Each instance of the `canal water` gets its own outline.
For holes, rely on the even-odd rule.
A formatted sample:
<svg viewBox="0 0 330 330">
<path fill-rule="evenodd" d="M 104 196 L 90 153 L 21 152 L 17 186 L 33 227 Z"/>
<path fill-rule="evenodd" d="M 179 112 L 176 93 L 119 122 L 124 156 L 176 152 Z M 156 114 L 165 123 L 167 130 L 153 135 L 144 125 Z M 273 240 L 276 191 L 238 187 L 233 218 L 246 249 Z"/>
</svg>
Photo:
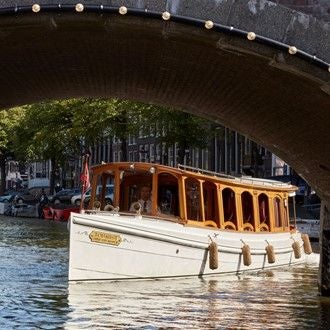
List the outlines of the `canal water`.
<svg viewBox="0 0 330 330">
<path fill-rule="evenodd" d="M 330 329 L 330 298 L 319 297 L 317 286 L 317 267 L 313 266 L 274 270 L 239 276 L 225 276 L 200 279 L 196 278 L 121 282 L 67 284 L 68 266 L 68 232 L 65 224 L 35 219 L 0 217 L 0 329 L 313 329 Z"/>
</svg>

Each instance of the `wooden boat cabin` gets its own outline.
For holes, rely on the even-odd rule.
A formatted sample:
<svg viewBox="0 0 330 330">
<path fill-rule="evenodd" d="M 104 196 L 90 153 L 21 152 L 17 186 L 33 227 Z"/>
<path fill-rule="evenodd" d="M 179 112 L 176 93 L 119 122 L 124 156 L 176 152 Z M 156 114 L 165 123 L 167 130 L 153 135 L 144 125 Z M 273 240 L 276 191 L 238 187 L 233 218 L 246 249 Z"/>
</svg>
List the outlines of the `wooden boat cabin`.
<svg viewBox="0 0 330 330">
<path fill-rule="evenodd" d="M 294 195 L 296 187 L 291 185 L 271 180 L 228 176 L 184 166 L 174 168 L 162 165 L 146 163 L 127 163 L 122 162 L 98 165 L 92 168 L 92 193 L 88 209 L 97 209 L 101 211 L 111 208 L 105 204 L 104 199 L 107 184 L 114 184 L 113 206 L 119 208 L 120 213 L 132 213 L 132 204 L 135 208 L 133 213 L 140 212 L 147 217 L 177 221 L 184 224 L 202 227 L 209 226 L 216 228 L 238 231 L 249 231 L 258 232 L 262 231 L 277 232 L 289 231 L 289 205 L 288 201 L 289 195 Z M 150 209 L 148 213 L 144 214 L 142 207 L 135 203 L 141 198 L 140 194 L 142 187 L 149 187 L 151 196 Z M 96 189 L 97 185 L 102 185 L 101 193 L 96 196 Z"/>
</svg>

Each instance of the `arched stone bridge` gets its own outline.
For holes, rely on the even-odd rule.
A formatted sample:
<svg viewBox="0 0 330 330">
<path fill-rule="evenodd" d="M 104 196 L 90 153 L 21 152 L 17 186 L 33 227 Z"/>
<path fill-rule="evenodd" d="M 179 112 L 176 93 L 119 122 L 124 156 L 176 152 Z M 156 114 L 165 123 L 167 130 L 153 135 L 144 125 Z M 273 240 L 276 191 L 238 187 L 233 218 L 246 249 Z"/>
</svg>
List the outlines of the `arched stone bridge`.
<svg viewBox="0 0 330 330">
<path fill-rule="evenodd" d="M 85 96 L 126 98 L 178 107 L 229 126 L 265 146 L 290 164 L 312 185 L 324 201 L 325 237 L 330 240 L 330 224 L 327 205 L 330 205 L 330 88 L 330 32 L 327 1 L 284 0 L 269 2 L 265 0 L 105 0 L 76 1 L 68 0 L 0 1 L 0 89 L 0 107 L 4 108 L 43 100 Z M 281 6 L 279 2 L 306 10 L 324 19 L 317 19 Z M 330 294 L 330 277 L 324 290 Z M 328 259 L 325 270 L 330 264 Z"/>
</svg>

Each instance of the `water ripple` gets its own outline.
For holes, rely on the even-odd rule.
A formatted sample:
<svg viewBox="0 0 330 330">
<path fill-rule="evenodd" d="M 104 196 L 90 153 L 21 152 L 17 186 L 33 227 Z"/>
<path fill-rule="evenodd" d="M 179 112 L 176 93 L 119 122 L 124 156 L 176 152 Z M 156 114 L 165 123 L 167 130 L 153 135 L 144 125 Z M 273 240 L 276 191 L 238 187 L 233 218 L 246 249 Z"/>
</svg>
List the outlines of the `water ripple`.
<svg viewBox="0 0 330 330">
<path fill-rule="evenodd" d="M 68 285 L 67 279 L 68 267 L 68 233 L 65 224 L 29 219 L 1 217 L 0 225 L 0 329 L 7 329 L 172 329 L 312 329 L 330 329 L 330 299 L 319 297 L 317 287 L 317 267 L 302 267 L 261 272 L 239 276 L 210 277 L 203 279 L 191 278 L 185 279 L 94 283 L 78 283 Z"/>
</svg>

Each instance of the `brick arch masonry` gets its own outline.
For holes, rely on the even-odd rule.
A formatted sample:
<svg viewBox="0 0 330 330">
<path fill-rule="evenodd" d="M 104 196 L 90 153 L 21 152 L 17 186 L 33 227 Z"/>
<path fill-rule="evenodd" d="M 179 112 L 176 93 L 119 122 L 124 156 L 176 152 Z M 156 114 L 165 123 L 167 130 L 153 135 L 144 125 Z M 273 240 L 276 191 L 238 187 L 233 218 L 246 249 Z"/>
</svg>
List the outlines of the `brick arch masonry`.
<svg viewBox="0 0 330 330">
<path fill-rule="evenodd" d="M 325 199 L 330 200 L 330 156 L 325 147 L 329 140 L 328 131 L 325 123 L 330 122 L 329 111 L 329 44 L 328 24 L 266 1 L 204 0 L 193 3 L 189 0 L 173 1 L 82 1 L 84 7 L 76 7 L 77 1 L 68 0 L 60 4 L 49 0 L 33 8 L 31 1 L 0 1 L 0 65 L 2 74 L 0 78 L 0 106 L 5 107 L 52 98 L 63 98 L 75 96 L 106 97 L 113 96 L 136 99 L 178 107 L 223 123 L 247 135 L 276 153 L 299 171 Z M 118 14 L 118 10 L 124 3 L 128 9 L 127 15 Z M 171 16 L 161 16 L 165 12 L 169 12 Z"/>
<path fill-rule="evenodd" d="M 314 16 L 327 22 L 330 22 L 330 2 L 327 0 L 271 0 L 272 2 L 280 4 L 301 12 Z"/>
</svg>

